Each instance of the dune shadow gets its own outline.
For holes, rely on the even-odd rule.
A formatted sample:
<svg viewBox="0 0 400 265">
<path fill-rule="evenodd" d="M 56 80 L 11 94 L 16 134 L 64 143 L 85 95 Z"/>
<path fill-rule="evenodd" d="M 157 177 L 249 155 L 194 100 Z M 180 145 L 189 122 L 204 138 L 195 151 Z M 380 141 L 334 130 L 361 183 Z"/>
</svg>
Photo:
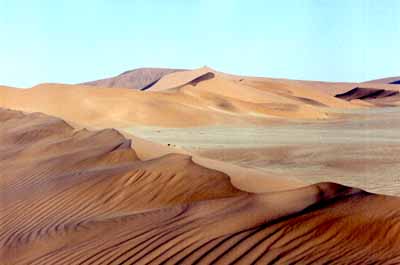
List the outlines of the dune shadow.
<svg viewBox="0 0 400 265">
<path fill-rule="evenodd" d="M 209 80 L 215 77 L 215 74 L 211 72 L 209 72 L 196 78 L 189 83 L 194 86 L 195 86 L 199 83 L 203 81 Z"/>
<path fill-rule="evenodd" d="M 349 101 L 357 99 L 362 100 L 369 100 L 374 99 L 385 98 L 395 96 L 399 94 L 399 92 L 398 91 L 388 90 L 376 88 L 370 88 L 356 87 L 344 93 L 335 95 L 335 97 L 345 100 Z"/>
</svg>

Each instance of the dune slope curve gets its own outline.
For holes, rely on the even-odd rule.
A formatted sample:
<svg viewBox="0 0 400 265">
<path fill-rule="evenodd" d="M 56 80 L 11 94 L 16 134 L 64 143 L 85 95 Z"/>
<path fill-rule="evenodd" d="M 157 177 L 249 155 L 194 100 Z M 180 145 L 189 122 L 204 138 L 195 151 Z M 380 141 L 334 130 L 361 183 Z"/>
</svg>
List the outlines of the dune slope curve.
<svg viewBox="0 0 400 265">
<path fill-rule="evenodd" d="M 240 264 L 295 264 L 370 264 L 378 262 L 392 264 L 400 261 L 400 243 L 399 230 L 400 198 L 374 195 L 359 190 L 331 183 L 323 183 L 287 191 L 273 192 L 255 195 L 241 191 L 232 186 L 227 175 L 195 164 L 189 156 L 172 154 L 144 162 L 138 159 L 128 140 L 117 131 L 110 129 L 99 131 L 76 130 L 62 120 L 37 113 L 29 114 L 0 108 L 0 199 L 0 264 L 229 264 L 233 263 Z"/>
</svg>

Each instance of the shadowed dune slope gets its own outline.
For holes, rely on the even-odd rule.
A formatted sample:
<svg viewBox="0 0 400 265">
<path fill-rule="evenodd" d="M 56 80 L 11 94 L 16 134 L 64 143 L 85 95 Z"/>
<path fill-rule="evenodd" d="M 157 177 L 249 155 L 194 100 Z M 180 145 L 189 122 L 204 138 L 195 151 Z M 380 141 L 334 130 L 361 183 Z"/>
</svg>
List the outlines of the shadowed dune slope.
<svg viewBox="0 0 400 265">
<path fill-rule="evenodd" d="M 118 131 L 109 129 L 98 131 L 76 130 L 62 120 L 37 113 L 30 114 L 0 109 L 0 196 L 0 260 L 3 265 L 36 264 L 277 264 L 392 264 L 400 262 L 400 198 L 374 195 L 359 190 L 331 183 L 323 183 L 286 191 L 265 193 L 256 195 L 241 191 L 232 186 L 226 174 L 197 165 L 186 155 L 168 155 L 144 162 L 139 159 L 127 140 Z"/>
<path fill-rule="evenodd" d="M 380 88 L 364 87 L 356 87 L 344 93 L 338 94 L 335 97 L 354 102 L 357 100 L 360 101 L 366 101 L 370 104 L 381 105 L 396 105 L 400 103 L 400 94 L 399 90 L 391 89 Z"/>
<path fill-rule="evenodd" d="M 400 93 L 398 91 L 379 89 L 367 88 L 357 87 L 347 92 L 336 95 L 336 97 L 347 100 L 355 100 L 353 99 L 368 100 L 382 98 L 387 97 L 396 96 Z"/>
<path fill-rule="evenodd" d="M 181 71 L 186 71 L 181 69 L 157 68 L 140 68 L 128 71 L 127 71 L 117 76 L 99 80 L 82 83 L 82 85 L 87 85 L 103 87 L 112 87 L 127 88 L 143 90 L 147 89 L 153 85 L 165 75 Z"/>
</svg>

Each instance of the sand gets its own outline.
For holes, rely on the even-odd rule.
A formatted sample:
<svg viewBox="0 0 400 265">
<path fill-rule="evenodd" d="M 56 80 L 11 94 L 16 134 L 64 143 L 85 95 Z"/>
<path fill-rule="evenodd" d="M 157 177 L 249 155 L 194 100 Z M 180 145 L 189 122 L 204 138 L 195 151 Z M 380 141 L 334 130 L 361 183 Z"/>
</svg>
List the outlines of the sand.
<svg viewBox="0 0 400 265">
<path fill-rule="evenodd" d="M 208 68 L 169 73 L 151 72 L 149 76 L 157 81 L 145 90 L 101 86 L 101 82 L 89 85 L 42 84 L 26 90 L 0 86 L 0 247 L 1 265 L 38 264 L 340 264 L 395 264 L 400 262 L 399 198 L 375 193 L 398 194 L 400 188 L 396 187 L 398 136 L 399 100 L 396 95 L 384 91 L 399 91 L 398 85 L 382 83 L 334 83 L 235 76 Z M 128 72 L 127 84 L 148 81 L 146 77 Z M 356 87 L 362 87 L 362 97 L 339 98 L 338 94 L 359 95 L 359 89 L 354 93 Z M 378 98 L 374 89 L 383 90 Z"/>
<path fill-rule="evenodd" d="M 400 158 L 396 155 L 400 150 L 400 141 L 398 136 L 400 129 L 400 108 L 375 108 L 351 111 L 352 115 L 345 119 L 325 122 L 294 122 L 253 127 L 241 127 L 213 126 L 189 128 L 131 127 L 121 129 L 137 136 L 145 138 L 150 141 L 159 143 L 166 147 L 170 145 L 201 156 L 226 162 L 262 172 L 266 174 L 296 178 L 311 184 L 323 181 L 334 181 L 345 185 L 358 187 L 371 192 L 392 195 L 400 195 L 400 178 L 398 173 L 400 169 Z"/>
<path fill-rule="evenodd" d="M 195 83 L 209 79 L 213 79 L 215 75 L 213 70 L 207 67 L 203 67 L 198 69 L 178 72 L 171 73 L 164 76 L 155 84 L 148 91 L 166 91 L 182 87 L 191 83 Z"/>
<path fill-rule="evenodd" d="M 0 140 L 2 148 L 0 189 L 2 195 L 0 231 L 0 257 L 3 264 L 189 264 L 268 263 L 371 263 L 379 261 L 399 262 L 398 220 L 394 217 L 399 214 L 400 198 L 375 195 L 332 183 L 324 183 L 288 190 L 254 194 L 243 191 L 234 186 L 226 174 L 198 165 L 188 156 L 178 154 L 165 156 L 148 161 L 142 161 L 130 146 L 131 142 L 115 130 L 90 131 L 82 129 L 78 131 L 60 119 L 36 113 L 28 114 L 2 109 L 0 113 Z"/>
</svg>

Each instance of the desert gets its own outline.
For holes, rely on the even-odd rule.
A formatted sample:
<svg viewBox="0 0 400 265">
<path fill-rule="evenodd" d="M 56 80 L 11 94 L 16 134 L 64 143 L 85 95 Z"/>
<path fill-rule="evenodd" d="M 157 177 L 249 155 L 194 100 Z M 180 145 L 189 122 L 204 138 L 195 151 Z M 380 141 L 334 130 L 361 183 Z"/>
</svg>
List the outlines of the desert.
<svg viewBox="0 0 400 265">
<path fill-rule="evenodd" d="M 0 0 L 0 265 L 191 265 L 266 264 L 297 265 L 400 265 L 400 154 L 400 0 L 327 1 L 307 0 L 302 1 L 232 0 L 152 1 Z"/>
<path fill-rule="evenodd" d="M 400 188 L 396 179 L 399 162 L 396 155 L 399 145 L 396 130 L 399 116 L 397 85 L 382 83 L 330 83 L 246 77 L 225 74 L 207 67 L 193 70 L 172 71 L 144 90 L 127 87 L 103 87 L 95 82 L 88 85 L 43 84 L 27 89 L 0 87 L 1 195 L 1 220 L 0 235 L 2 264 L 290 264 L 371 264 L 375 262 L 390 264 L 399 262 L 398 212 Z"/>
</svg>

